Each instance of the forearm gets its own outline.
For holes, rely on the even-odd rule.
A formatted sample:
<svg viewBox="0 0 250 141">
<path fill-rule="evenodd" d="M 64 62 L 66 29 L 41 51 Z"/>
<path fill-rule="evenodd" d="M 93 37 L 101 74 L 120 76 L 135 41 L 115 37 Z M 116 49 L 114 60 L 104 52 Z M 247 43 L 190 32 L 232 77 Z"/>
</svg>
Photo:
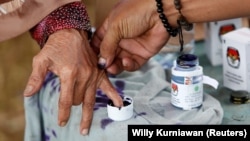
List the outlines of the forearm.
<svg viewBox="0 0 250 141">
<path fill-rule="evenodd" d="M 38 23 L 45 17 L 54 10 L 59 7 L 68 3 L 76 1 L 81 1 L 79 0 L 30 0 L 26 0 L 22 6 L 22 7 L 10 13 L 0 16 L 0 32 L 1 34 L 0 38 L 0 42 L 14 37 L 19 35 L 27 31 Z"/>
<path fill-rule="evenodd" d="M 182 9 L 181 10 L 182 13 L 190 23 L 208 22 L 228 19 L 242 17 L 250 16 L 250 7 L 249 9 L 250 1 L 248 0 L 241 0 L 240 2 L 235 0 L 181 0 Z M 176 26 L 176 22 L 179 14 L 177 10 L 175 9 L 174 4 L 174 0 L 163 0 L 164 8 L 164 12 L 168 19 L 170 24 L 173 26 Z"/>
</svg>

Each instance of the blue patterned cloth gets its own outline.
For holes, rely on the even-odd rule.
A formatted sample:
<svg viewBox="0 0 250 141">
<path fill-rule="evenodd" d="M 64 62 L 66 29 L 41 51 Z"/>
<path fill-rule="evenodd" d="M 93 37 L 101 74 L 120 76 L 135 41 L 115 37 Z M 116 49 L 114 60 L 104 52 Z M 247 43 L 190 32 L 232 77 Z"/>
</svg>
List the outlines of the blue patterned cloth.
<svg viewBox="0 0 250 141">
<path fill-rule="evenodd" d="M 124 72 L 114 77 L 109 78 L 117 90 L 122 95 L 127 95 L 133 97 L 134 103 L 134 113 L 131 119 L 124 121 L 114 121 L 108 118 L 107 109 L 106 107 L 108 100 L 106 96 L 101 90 L 97 90 L 96 95 L 96 102 L 94 110 L 94 115 L 92 125 L 88 136 L 81 136 L 80 131 L 81 109 L 81 105 L 72 107 L 71 116 L 69 122 L 64 128 L 57 125 L 58 102 L 60 91 L 60 81 L 56 76 L 49 73 L 41 90 L 34 97 L 25 98 L 26 129 L 25 130 L 25 141 L 119 141 L 127 141 L 127 125 L 138 124 L 221 124 L 223 116 L 223 109 L 218 101 L 208 94 L 204 93 L 204 102 L 201 107 L 187 111 L 179 109 L 171 105 L 170 100 L 170 84 L 166 81 L 164 70 L 160 64 L 153 60 L 151 60 L 139 70 L 135 72 Z"/>
</svg>

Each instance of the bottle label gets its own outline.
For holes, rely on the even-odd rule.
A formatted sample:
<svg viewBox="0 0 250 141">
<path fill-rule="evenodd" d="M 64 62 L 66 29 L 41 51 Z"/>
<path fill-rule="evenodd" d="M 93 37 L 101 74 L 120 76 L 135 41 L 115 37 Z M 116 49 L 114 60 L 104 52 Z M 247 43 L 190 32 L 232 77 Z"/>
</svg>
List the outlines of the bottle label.
<svg viewBox="0 0 250 141">
<path fill-rule="evenodd" d="M 199 74 L 201 75 L 193 76 L 180 76 L 172 75 L 171 86 L 171 103 L 175 106 L 181 108 L 185 110 L 188 110 L 201 106 L 203 101 L 203 75 Z"/>
</svg>

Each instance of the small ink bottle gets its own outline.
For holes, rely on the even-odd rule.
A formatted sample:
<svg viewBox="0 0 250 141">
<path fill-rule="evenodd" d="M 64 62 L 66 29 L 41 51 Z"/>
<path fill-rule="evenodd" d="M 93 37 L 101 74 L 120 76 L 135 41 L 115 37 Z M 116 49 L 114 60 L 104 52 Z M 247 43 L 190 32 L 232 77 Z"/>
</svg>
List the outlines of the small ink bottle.
<svg viewBox="0 0 250 141">
<path fill-rule="evenodd" d="M 171 72 L 171 104 L 182 109 L 186 110 L 190 110 L 201 106 L 203 101 L 203 68 L 199 65 L 199 61 L 197 56 L 193 54 L 183 54 L 179 56 L 175 62 Z"/>
</svg>

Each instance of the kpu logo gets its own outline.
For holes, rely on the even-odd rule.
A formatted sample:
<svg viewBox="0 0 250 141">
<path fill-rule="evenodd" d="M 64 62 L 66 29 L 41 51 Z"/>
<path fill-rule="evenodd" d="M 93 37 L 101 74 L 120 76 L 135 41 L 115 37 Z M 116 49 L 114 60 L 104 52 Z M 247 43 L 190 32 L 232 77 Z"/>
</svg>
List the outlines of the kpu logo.
<svg viewBox="0 0 250 141">
<path fill-rule="evenodd" d="M 226 24 L 228 25 L 224 25 L 220 27 L 218 35 L 219 35 L 220 42 L 221 40 L 222 42 L 221 36 L 227 33 L 236 29 L 235 25 L 233 24 Z"/>
<path fill-rule="evenodd" d="M 174 83 L 172 83 L 171 86 L 172 90 L 172 94 L 176 96 L 178 93 L 178 85 Z"/>
<path fill-rule="evenodd" d="M 236 48 L 230 47 L 228 47 L 227 50 L 227 55 L 226 53 L 227 59 L 227 61 L 229 65 L 230 66 L 234 68 L 239 68 L 240 64 L 240 56 L 239 52 Z"/>
</svg>

